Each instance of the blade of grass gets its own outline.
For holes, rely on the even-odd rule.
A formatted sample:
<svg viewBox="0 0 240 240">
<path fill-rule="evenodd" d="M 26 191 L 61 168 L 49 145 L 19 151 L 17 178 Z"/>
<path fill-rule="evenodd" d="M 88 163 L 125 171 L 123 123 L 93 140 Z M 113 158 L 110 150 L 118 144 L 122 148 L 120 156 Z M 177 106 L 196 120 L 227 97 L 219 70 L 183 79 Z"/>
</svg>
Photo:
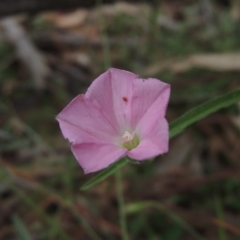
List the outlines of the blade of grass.
<svg viewBox="0 0 240 240">
<path fill-rule="evenodd" d="M 27 195 L 12 183 L 3 169 L 1 169 L 0 172 L 0 180 L 10 188 L 22 201 L 32 209 L 48 224 L 51 229 L 53 229 L 56 234 L 61 234 L 62 239 L 70 240 L 71 239 L 69 235 L 63 230 L 58 221 L 59 220 L 52 219 L 35 203 L 29 195 Z"/>
<path fill-rule="evenodd" d="M 193 124 L 207 116 L 223 108 L 228 107 L 237 102 L 240 101 L 240 88 L 238 90 L 228 93 L 216 98 L 206 102 L 190 110 L 175 120 L 170 124 L 170 138 L 174 137 L 182 132 L 188 127 Z M 125 165 L 126 165 L 128 161 L 123 159 L 113 164 L 108 168 L 102 171 L 86 183 L 79 189 L 85 190 L 104 180 L 109 176 Z"/>
<path fill-rule="evenodd" d="M 126 165 L 128 161 L 127 158 L 122 158 L 122 159 L 118 161 L 114 164 L 113 164 L 109 167 L 106 169 L 102 171 L 81 187 L 81 190 L 85 190 L 91 187 L 99 182 L 103 181 L 105 179 L 109 176 L 111 175 L 119 169 Z"/>
<path fill-rule="evenodd" d="M 222 207 L 221 201 L 219 197 L 217 195 L 215 198 L 215 209 L 217 217 L 220 221 L 223 221 L 224 219 Z M 219 226 L 218 228 L 218 232 L 219 240 L 226 240 L 228 239 L 226 233 L 225 229 L 223 227 Z"/>
<path fill-rule="evenodd" d="M 64 239 L 70 240 L 71 238 L 67 235 L 66 234 L 63 229 L 59 229 L 59 222 L 55 220 L 55 221 L 48 217 L 42 210 L 32 199 L 27 197 L 22 191 L 11 182 L 11 174 L 9 177 L 7 171 L 1 168 L 0 173 L 0 180 L 3 182 L 10 188 L 30 207 L 36 212 L 37 212 L 40 217 L 55 231 L 60 233 L 63 240 Z M 54 191 L 55 190 L 48 187 L 47 187 L 42 184 L 38 184 L 36 190 L 38 192 L 42 192 L 40 193 L 45 194 L 57 199 L 60 203 L 70 211 L 79 223 L 85 229 L 86 233 L 89 237 L 89 239 L 96 240 L 101 240 L 101 239 L 94 230 L 89 224 L 85 218 L 77 212 L 73 204 L 72 205 L 72 200 L 66 199 L 66 197 L 59 194 L 61 193 Z"/>
<path fill-rule="evenodd" d="M 102 4 L 102 0 L 97 0 L 97 6 L 99 10 L 100 18 L 99 17 L 100 31 L 101 37 L 103 41 L 103 56 L 104 68 L 107 70 L 111 65 L 111 60 L 110 47 L 108 34 L 106 32 L 104 28 L 105 24 L 105 20 L 101 10 Z"/>
<path fill-rule="evenodd" d="M 18 235 L 18 238 L 21 240 L 31 240 L 30 234 L 29 233 L 25 225 L 21 219 L 16 215 L 13 218 L 13 223 L 16 231 Z"/>
<path fill-rule="evenodd" d="M 228 107 L 237 102 L 240 101 L 240 89 L 237 90 L 232 92 L 231 92 L 211 100 L 204 103 L 190 110 L 174 121 L 170 124 L 170 138 L 171 138 L 179 134 L 189 126 L 198 121 L 215 112 L 223 108 L 224 108 Z"/>
<path fill-rule="evenodd" d="M 165 207 L 165 206 L 158 202 L 152 201 L 145 201 L 143 202 L 139 202 L 128 204 L 126 207 L 126 212 L 128 213 L 132 213 L 141 212 L 145 209 L 150 208 L 154 208 L 160 211 L 165 214 L 174 221 L 186 231 L 190 233 L 195 239 L 200 240 L 205 240 L 205 238 L 203 237 L 190 226 L 185 220 L 181 218 L 177 215 Z"/>
</svg>

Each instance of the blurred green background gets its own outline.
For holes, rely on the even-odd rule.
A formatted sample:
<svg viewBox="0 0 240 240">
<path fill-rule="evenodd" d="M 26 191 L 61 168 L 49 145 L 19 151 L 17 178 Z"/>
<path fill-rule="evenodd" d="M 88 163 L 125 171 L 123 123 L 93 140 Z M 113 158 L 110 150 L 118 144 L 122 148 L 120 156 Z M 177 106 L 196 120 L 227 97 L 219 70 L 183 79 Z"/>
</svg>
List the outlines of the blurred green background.
<svg viewBox="0 0 240 240">
<path fill-rule="evenodd" d="M 0 194 L 0 240 L 23 239 L 79 239 L 84 240 L 121 239 L 114 176 L 86 191 L 78 189 L 95 174 L 85 175 L 71 153 L 69 143 L 63 139 L 55 117 L 72 98 L 80 93 L 84 93 L 93 80 L 110 66 L 131 71 L 142 77 L 154 77 L 171 84 L 172 93 L 166 117 L 170 122 L 194 106 L 240 87 L 240 0 L 209 1 L 205 0 L 192 1 L 188 0 L 178 1 L 161 0 L 153 4 L 117 2 L 111 5 L 99 4 L 90 10 L 81 8 L 66 12 L 61 11 L 47 11 L 30 15 L 25 13 L 1 19 L 0 24 Z M 239 104 L 227 109 L 222 110 L 202 120 L 171 141 L 169 153 L 158 157 L 153 161 L 137 165 L 128 164 L 123 170 L 123 182 L 130 239 L 142 240 L 186 240 L 205 239 L 234 240 L 240 239 L 240 168 L 239 159 L 240 125 Z"/>
</svg>

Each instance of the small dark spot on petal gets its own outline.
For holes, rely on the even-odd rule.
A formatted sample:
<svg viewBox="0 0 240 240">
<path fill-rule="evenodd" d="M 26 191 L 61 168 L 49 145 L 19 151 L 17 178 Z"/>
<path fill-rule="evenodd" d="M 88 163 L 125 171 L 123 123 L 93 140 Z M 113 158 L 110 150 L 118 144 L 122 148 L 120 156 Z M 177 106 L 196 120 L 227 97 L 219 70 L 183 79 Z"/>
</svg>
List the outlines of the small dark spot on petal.
<svg viewBox="0 0 240 240">
<path fill-rule="evenodd" d="M 126 102 L 128 102 L 128 99 L 126 97 L 122 97 L 122 100 Z"/>
</svg>

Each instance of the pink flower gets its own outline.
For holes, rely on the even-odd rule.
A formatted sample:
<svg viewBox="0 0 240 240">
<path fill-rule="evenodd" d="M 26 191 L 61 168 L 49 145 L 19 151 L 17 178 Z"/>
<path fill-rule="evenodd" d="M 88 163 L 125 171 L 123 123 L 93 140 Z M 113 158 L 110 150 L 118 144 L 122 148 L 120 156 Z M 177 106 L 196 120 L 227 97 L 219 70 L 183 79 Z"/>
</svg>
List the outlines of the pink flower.
<svg viewBox="0 0 240 240">
<path fill-rule="evenodd" d="M 147 79 L 142 79 L 130 72 L 122 70 L 111 68 L 96 79 L 87 90 L 86 94 L 82 94 L 73 99 L 60 113 L 57 117 L 62 133 L 72 144 L 72 151 L 78 161 L 86 173 L 98 171 L 107 167 L 121 158 L 126 155 L 131 158 L 140 161 L 148 159 L 167 152 L 168 148 L 169 137 L 168 124 L 165 118 L 165 114 L 170 94 L 170 88 L 169 84 L 164 83 L 159 80 L 151 78 Z"/>
</svg>

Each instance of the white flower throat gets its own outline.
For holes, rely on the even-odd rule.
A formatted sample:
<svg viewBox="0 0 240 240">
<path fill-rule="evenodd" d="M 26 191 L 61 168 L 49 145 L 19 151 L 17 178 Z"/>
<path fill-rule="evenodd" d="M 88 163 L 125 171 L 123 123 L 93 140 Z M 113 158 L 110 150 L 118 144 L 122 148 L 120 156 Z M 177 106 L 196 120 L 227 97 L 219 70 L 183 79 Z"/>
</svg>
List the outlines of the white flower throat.
<svg viewBox="0 0 240 240">
<path fill-rule="evenodd" d="M 135 148 L 139 145 L 140 141 L 138 136 L 133 132 L 132 134 L 130 133 L 131 132 L 125 131 L 123 135 L 121 137 L 121 143 L 122 147 L 128 149 L 129 151 Z"/>
</svg>

